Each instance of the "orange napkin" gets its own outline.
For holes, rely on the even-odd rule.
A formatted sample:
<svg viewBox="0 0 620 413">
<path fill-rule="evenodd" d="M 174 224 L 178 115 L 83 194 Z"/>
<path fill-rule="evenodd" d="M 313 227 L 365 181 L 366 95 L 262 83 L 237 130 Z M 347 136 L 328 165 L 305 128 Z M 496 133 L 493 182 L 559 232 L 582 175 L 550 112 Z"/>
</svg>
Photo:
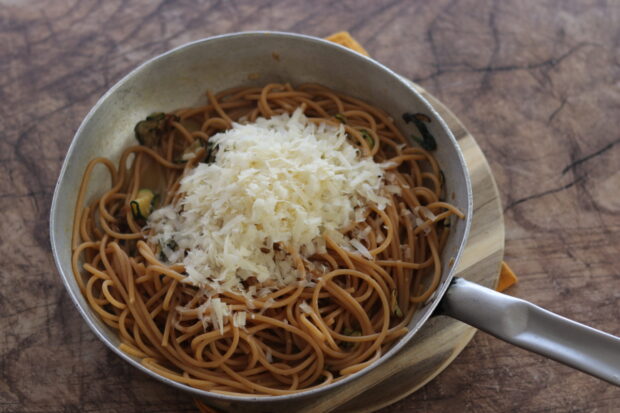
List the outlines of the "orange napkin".
<svg viewBox="0 0 620 413">
<path fill-rule="evenodd" d="M 369 56 L 369 54 L 347 31 L 342 31 L 331 35 L 325 39 L 344 46 L 364 55 Z M 504 291 L 514 284 L 518 281 L 516 276 L 506 263 L 507 262 L 502 262 L 500 273 L 499 281 L 497 285 L 497 291 Z"/>
<path fill-rule="evenodd" d="M 324 39 L 333 42 L 349 48 L 353 50 L 366 56 L 370 56 L 368 52 L 346 31 L 342 31 L 331 35 Z"/>
</svg>

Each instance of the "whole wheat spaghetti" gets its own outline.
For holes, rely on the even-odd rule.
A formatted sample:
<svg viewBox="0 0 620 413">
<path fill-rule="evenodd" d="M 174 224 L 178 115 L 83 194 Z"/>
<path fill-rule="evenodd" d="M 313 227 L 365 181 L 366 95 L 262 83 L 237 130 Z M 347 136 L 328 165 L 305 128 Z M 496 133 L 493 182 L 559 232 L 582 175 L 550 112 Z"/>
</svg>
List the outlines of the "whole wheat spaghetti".
<svg viewBox="0 0 620 413">
<path fill-rule="evenodd" d="M 199 389 L 228 394 L 283 395 L 322 386 L 356 372 L 377 361 L 405 332 L 416 309 L 430 297 L 440 283 L 441 267 L 440 254 L 448 236 L 450 216 L 464 217 L 457 208 L 441 200 L 444 192 L 442 174 L 434 157 L 426 149 L 412 146 L 385 112 L 364 102 L 312 83 L 293 88 L 290 84 L 270 84 L 262 88 L 239 88 L 208 95 L 208 105 L 155 116 L 143 128 L 155 138 L 124 150 L 118 166 L 102 157 L 88 163 L 79 193 L 73 230 L 73 271 L 83 294 L 104 323 L 118 331 L 123 351 L 142 360 L 143 365 L 161 375 Z M 281 286 L 264 296 L 251 298 L 229 291 L 206 294 L 203 288 L 188 283 L 184 265 L 165 261 L 160 246 L 149 241 L 150 230 L 138 209 L 142 187 L 157 188 L 157 208 L 177 203 L 185 195 L 179 191 L 181 179 L 200 162 L 208 162 L 214 153 L 208 142 L 213 135 L 231 128 L 234 122 L 252 123 L 257 119 L 291 112 L 300 107 L 311 122 L 344 125 L 348 138 L 362 155 L 386 166 L 386 183 L 397 189 L 383 194 L 389 201 L 383 210 L 369 203 L 363 220 L 340 230 L 343 234 L 364 233 L 364 255 L 343 247 L 325 234 L 326 252 L 305 256 L 283 244 L 273 247 L 293 258 L 297 269 L 313 282 Z M 216 298 L 234 311 L 246 313 L 244 325 L 234 321 L 232 313 L 220 329 L 203 323 L 210 310 L 204 302 Z M 91 201 L 85 199 L 91 173 L 99 164 L 107 168 L 113 186 Z M 191 158 L 178 160 L 190 147 L 193 151 Z"/>
</svg>

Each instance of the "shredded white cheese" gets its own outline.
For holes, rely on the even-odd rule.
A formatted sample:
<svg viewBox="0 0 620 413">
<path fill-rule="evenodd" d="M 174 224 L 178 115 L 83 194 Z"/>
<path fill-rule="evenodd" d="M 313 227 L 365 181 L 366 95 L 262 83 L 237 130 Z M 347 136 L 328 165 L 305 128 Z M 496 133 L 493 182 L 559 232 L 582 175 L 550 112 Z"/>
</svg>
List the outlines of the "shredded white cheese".
<svg viewBox="0 0 620 413">
<path fill-rule="evenodd" d="M 431 222 L 435 222 L 435 221 L 437 217 L 428 207 L 422 206 L 418 206 L 414 208 L 414 213 L 423 218 L 423 219 L 427 219 L 431 221 Z"/>
<path fill-rule="evenodd" d="M 236 327 L 241 327 L 241 328 L 245 327 L 246 323 L 246 321 L 247 313 L 242 311 L 243 312 L 238 312 L 233 315 L 233 325 Z"/>
<path fill-rule="evenodd" d="M 298 108 L 292 115 L 284 114 L 246 124 L 235 123 L 230 130 L 212 136 L 209 142 L 218 147 L 214 163 L 199 163 L 181 182 L 180 191 L 183 195 L 177 205 L 170 205 L 155 211 L 149 216 L 150 242 L 161 245 L 163 254 L 170 263 L 180 263 L 184 265 L 189 283 L 217 292 L 232 291 L 254 297 L 262 295 L 278 287 L 294 283 L 298 278 L 296 267 L 289 253 L 273 248 L 277 243 L 292 249 L 303 258 L 325 250 L 324 234 L 329 234 L 338 242 L 349 244 L 338 231 L 354 222 L 363 221 L 365 207 L 371 202 L 383 210 L 388 200 L 382 196 L 385 165 L 376 164 L 371 158 L 362 157 L 359 150 L 348 142 L 344 127 L 311 123 Z M 214 297 L 207 310 L 211 323 L 222 330 L 230 313 L 225 303 Z M 243 282 L 251 278 L 273 286 L 267 288 L 245 287 Z M 359 240 L 351 244 L 363 257 L 372 258 Z M 245 319 L 235 319 L 235 323 L 244 324 Z M 390 186 L 391 192 L 398 193 Z"/>
<path fill-rule="evenodd" d="M 305 301 L 302 301 L 299 306 L 300 309 L 306 314 L 312 314 L 313 311 L 311 306 Z"/>
<path fill-rule="evenodd" d="M 351 239 L 351 244 L 356 250 L 358 252 L 364 257 L 370 260 L 374 259 L 373 258 L 368 249 L 357 239 Z"/>
<path fill-rule="evenodd" d="M 226 304 L 222 302 L 220 298 L 212 298 L 211 301 L 211 310 L 213 314 L 211 320 L 216 328 L 218 328 L 223 335 L 225 323 L 228 321 L 227 319 L 230 314 L 230 310 Z"/>
</svg>

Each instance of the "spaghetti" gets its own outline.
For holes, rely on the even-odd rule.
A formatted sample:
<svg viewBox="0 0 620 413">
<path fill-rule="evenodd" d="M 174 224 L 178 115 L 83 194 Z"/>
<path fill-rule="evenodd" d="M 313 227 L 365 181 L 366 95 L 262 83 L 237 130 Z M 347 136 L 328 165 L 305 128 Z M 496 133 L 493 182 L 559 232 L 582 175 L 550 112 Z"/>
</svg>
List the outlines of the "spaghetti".
<svg viewBox="0 0 620 413">
<path fill-rule="evenodd" d="M 118 332 L 123 351 L 142 360 L 143 365 L 162 376 L 199 389 L 226 394 L 285 395 L 325 385 L 359 371 L 379 359 L 405 332 L 416 309 L 426 301 L 439 285 L 441 273 L 440 254 L 448 236 L 450 216 L 465 217 L 457 208 L 441 200 L 444 180 L 435 158 L 425 149 L 412 146 L 383 111 L 364 102 L 311 83 L 294 88 L 288 84 L 270 84 L 261 88 L 238 88 L 208 95 L 209 103 L 203 107 L 181 109 L 155 118 L 144 130 L 155 133 L 155 140 L 125 149 L 117 166 L 106 158 L 95 158 L 88 164 L 78 195 L 73 232 L 73 271 L 83 294 L 102 321 Z M 251 299 L 232 292 L 220 292 L 215 295 L 230 308 L 248 313 L 244 327 L 231 318 L 221 329 L 207 328 L 203 322 L 207 297 L 203 290 L 186 282 L 183 265 L 166 263 L 159 246 L 148 242 L 148 229 L 139 213 L 139 191 L 144 186 L 159 188 L 160 206 L 177 203 L 183 195 L 179 190 L 181 180 L 198 162 L 210 159 L 209 137 L 232 127 L 233 121 L 253 122 L 258 118 L 291 112 L 300 107 L 311 122 L 338 125 L 342 122 L 350 140 L 364 156 L 386 164 L 386 183 L 399 189 L 383 194 L 389 201 L 384 210 L 368 204 L 365 220 L 340 230 L 344 234 L 362 231 L 367 235 L 363 242 L 370 256 L 351 251 L 325 235 L 326 252 L 304 257 L 291 250 L 299 268 L 313 277 L 313 285 L 285 285 L 263 297 Z M 105 193 L 85 204 L 89 178 L 97 164 L 107 168 L 113 184 Z M 178 159 L 189 148 L 197 148 L 190 159 L 180 163 Z"/>
</svg>

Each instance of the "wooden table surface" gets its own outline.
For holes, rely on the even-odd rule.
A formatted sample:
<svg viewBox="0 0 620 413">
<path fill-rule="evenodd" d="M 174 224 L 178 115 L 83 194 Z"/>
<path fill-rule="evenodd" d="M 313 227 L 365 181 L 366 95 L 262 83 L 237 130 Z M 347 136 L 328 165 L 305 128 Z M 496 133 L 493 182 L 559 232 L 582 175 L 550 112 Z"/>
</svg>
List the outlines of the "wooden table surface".
<svg viewBox="0 0 620 413">
<path fill-rule="evenodd" d="M 497 180 L 505 210 L 506 258 L 521 280 L 509 293 L 616 335 L 620 335 L 620 36 L 620 3 L 611 1 L 324 1 L 189 1 L 1 0 L 0 5 L 0 301 L 0 412 L 195 412 L 189 397 L 141 374 L 107 350 L 89 330 L 64 291 L 50 254 L 48 216 L 53 188 L 72 135 L 91 106 L 112 85 L 140 62 L 185 42 L 225 32 L 258 29 L 294 31 L 323 37 L 340 30 L 349 30 L 375 58 L 423 86 L 452 109 L 474 135 L 487 156 Z M 620 389 L 554 362 L 507 345 L 480 332 L 460 356 L 439 377 L 413 395 L 381 412 L 620 412 Z"/>
</svg>

